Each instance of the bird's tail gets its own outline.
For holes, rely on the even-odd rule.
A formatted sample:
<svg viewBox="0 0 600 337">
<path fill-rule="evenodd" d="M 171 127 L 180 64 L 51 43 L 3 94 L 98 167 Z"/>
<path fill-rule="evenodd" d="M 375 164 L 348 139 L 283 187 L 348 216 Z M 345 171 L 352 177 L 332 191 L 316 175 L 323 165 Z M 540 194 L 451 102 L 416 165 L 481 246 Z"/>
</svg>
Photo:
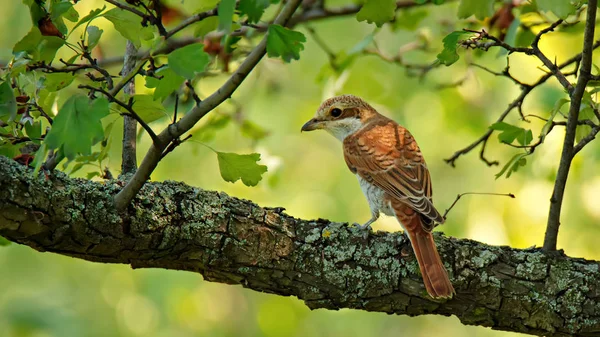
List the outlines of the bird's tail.
<svg viewBox="0 0 600 337">
<path fill-rule="evenodd" d="M 407 232 L 416 256 L 426 289 L 429 295 L 434 298 L 451 298 L 455 292 L 438 252 L 432 234 L 423 229 L 421 216 L 405 205 L 399 207 L 394 207 L 398 219 L 403 225 L 406 232 Z"/>
</svg>

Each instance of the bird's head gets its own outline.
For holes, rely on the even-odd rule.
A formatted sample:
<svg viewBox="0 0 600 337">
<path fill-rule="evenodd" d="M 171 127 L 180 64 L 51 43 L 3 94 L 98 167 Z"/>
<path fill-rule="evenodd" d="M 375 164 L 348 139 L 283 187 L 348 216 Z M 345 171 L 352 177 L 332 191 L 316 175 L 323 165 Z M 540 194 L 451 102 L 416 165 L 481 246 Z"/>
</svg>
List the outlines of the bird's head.
<svg viewBox="0 0 600 337">
<path fill-rule="evenodd" d="M 352 95 L 341 95 L 326 100 L 321 104 L 313 118 L 303 125 L 301 131 L 311 131 L 319 129 L 326 130 L 337 138 L 343 141 L 348 135 L 352 134 L 362 128 L 371 117 L 377 115 L 377 112 L 367 103 L 360 98 Z"/>
</svg>

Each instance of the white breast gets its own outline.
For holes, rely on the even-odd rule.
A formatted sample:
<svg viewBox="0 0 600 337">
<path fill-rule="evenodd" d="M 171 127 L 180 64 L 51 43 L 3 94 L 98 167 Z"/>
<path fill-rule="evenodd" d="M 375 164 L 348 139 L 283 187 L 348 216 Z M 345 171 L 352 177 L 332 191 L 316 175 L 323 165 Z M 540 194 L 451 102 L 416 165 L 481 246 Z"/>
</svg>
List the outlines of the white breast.
<svg viewBox="0 0 600 337">
<path fill-rule="evenodd" d="M 377 186 L 370 183 L 357 174 L 356 175 L 363 193 L 367 199 L 370 207 L 372 211 L 377 211 L 385 214 L 389 216 L 394 216 L 394 213 L 388 202 L 384 199 L 385 191 Z"/>
</svg>

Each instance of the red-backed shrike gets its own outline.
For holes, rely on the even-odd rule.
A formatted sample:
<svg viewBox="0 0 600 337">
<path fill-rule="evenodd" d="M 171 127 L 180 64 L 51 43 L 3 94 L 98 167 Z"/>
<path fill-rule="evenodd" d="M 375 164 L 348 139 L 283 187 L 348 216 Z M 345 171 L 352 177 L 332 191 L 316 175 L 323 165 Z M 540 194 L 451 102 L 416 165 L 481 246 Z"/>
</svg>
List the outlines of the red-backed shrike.
<svg viewBox="0 0 600 337">
<path fill-rule="evenodd" d="M 409 131 L 392 120 L 380 114 L 372 107 L 360 98 L 350 95 L 345 95 L 331 98 L 322 103 L 315 116 L 302 127 L 302 131 L 310 131 L 320 129 L 326 130 L 342 142 L 345 161 L 351 172 L 357 176 L 362 190 L 368 200 L 372 215 L 371 219 L 360 227 L 369 230 L 372 223 L 378 219 L 380 212 L 390 216 L 395 216 L 407 233 L 416 256 L 427 292 L 432 298 L 451 298 L 455 292 L 438 252 L 431 232 L 436 223 L 443 223 L 444 219 L 433 205 L 431 179 L 423 156 L 415 140 Z"/>
</svg>

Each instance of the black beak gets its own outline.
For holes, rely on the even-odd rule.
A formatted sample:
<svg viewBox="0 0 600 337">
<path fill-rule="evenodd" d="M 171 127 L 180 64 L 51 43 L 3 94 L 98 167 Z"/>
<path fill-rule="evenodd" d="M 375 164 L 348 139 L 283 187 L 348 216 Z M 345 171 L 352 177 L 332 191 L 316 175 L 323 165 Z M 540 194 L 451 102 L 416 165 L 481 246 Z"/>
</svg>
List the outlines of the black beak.
<svg viewBox="0 0 600 337">
<path fill-rule="evenodd" d="M 313 118 L 304 124 L 301 129 L 302 133 L 304 131 L 311 131 L 319 129 L 321 129 L 323 125 L 323 122 Z"/>
</svg>

